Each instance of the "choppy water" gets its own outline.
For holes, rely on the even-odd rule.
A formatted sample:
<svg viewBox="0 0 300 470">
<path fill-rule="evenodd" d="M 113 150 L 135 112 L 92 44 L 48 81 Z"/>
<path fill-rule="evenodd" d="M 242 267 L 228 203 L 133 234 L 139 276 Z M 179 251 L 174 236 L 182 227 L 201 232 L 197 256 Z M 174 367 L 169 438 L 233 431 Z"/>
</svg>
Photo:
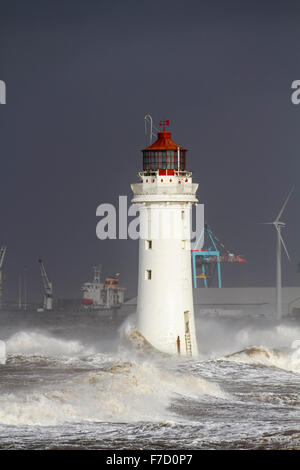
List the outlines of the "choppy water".
<svg viewBox="0 0 300 470">
<path fill-rule="evenodd" d="M 300 449 L 300 341 L 300 323 L 272 324 L 262 320 L 196 320 L 200 354 L 198 358 L 172 358 L 140 348 L 128 340 L 126 333 L 134 318 L 120 315 L 112 318 L 104 313 L 73 313 L 1 312 L 0 317 L 0 339 L 6 341 L 8 357 L 5 365 L 0 365 L 0 449 L 259 449 Z"/>
</svg>

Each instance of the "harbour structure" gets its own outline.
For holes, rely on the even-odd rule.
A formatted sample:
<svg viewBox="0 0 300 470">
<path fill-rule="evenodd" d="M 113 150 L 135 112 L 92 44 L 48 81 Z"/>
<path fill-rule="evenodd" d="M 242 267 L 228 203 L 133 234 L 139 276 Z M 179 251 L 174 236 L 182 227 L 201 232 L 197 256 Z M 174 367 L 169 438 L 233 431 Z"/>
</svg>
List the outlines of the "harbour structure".
<svg viewBox="0 0 300 470">
<path fill-rule="evenodd" d="M 195 245 L 191 251 L 193 276 L 193 287 L 198 288 L 198 282 L 202 281 L 205 288 L 210 287 L 215 275 L 216 270 L 217 272 L 217 279 L 218 287 L 221 288 L 222 286 L 221 263 L 246 263 L 246 258 L 242 255 L 236 255 L 227 249 L 221 241 L 216 236 L 208 225 L 209 224 L 205 224 Z M 201 241 L 204 242 L 202 248 L 199 248 Z"/>
<path fill-rule="evenodd" d="M 272 324 L 277 323 L 276 310 L 277 312 L 276 291 L 276 287 L 254 287 L 208 287 L 210 288 L 200 287 L 194 289 L 194 310 L 196 319 L 205 318 L 217 318 L 225 317 L 229 319 L 244 318 L 267 318 Z M 296 318 L 300 320 L 300 286 L 289 287 L 285 286 L 282 289 L 282 320 L 292 318 Z M 137 297 L 133 297 L 125 302 L 124 306 L 129 312 L 137 309 Z"/>
<path fill-rule="evenodd" d="M 161 351 L 172 354 L 193 355 L 198 354 L 194 318 L 190 236 L 191 238 L 190 216 L 192 205 L 197 203 L 196 192 L 199 185 L 192 182 L 192 172 L 187 170 L 186 159 L 187 150 L 177 145 L 171 138 L 171 133 L 165 130 L 170 121 L 161 121 L 162 130 L 158 133 L 157 140 L 142 151 L 143 155 L 143 169 L 138 174 L 139 182 L 131 185 L 133 193 L 132 203 L 137 205 L 140 214 L 139 264 L 138 281 L 137 316 L 137 329 L 152 346 Z"/>
</svg>

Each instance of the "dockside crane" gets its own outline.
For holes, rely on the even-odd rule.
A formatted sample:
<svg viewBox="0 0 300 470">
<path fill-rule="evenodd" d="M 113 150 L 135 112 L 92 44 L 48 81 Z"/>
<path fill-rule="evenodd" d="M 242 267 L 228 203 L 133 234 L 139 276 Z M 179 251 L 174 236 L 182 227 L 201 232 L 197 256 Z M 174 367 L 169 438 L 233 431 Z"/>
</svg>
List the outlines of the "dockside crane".
<svg viewBox="0 0 300 470">
<path fill-rule="evenodd" d="M 208 225 L 206 223 L 194 247 L 191 251 L 193 280 L 193 287 L 197 289 L 198 285 L 197 280 L 202 278 L 204 287 L 209 287 L 210 282 L 214 276 L 217 267 L 218 288 L 222 288 L 221 267 L 221 263 L 246 263 L 246 260 L 243 255 L 236 255 L 229 251 L 224 245 L 216 236 Z M 198 250 L 198 246 L 202 240 L 204 240 L 204 248 Z M 197 275 L 197 264 L 201 269 L 201 273 Z"/>
<path fill-rule="evenodd" d="M 44 289 L 44 310 L 48 310 L 46 311 L 52 310 L 53 306 L 53 296 L 52 283 L 49 279 L 47 274 L 43 263 L 41 259 L 37 260 L 39 261 L 42 278 Z"/>
<path fill-rule="evenodd" d="M 5 255 L 7 247 L 6 246 L 2 246 L 0 250 L 0 308 L 2 308 L 2 285 L 3 281 L 2 268 Z"/>
</svg>

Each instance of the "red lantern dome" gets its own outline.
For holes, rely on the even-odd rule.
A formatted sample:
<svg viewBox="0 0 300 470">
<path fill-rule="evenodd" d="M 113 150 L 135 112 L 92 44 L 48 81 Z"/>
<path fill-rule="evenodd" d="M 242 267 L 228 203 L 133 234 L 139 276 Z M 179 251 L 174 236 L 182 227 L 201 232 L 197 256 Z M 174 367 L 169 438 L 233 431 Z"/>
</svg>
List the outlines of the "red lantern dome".
<svg viewBox="0 0 300 470">
<path fill-rule="evenodd" d="M 152 145 L 142 150 L 143 154 L 143 171 L 170 170 L 186 171 L 186 149 L 177 145 L 171 138 L 171 133 L 165 130 L 165 126 L 169 125 L 169 121 L 161 121 L 161 125 L 163 126 L 163 131 L 158 133 L 158 138 Z"/>
</svg>

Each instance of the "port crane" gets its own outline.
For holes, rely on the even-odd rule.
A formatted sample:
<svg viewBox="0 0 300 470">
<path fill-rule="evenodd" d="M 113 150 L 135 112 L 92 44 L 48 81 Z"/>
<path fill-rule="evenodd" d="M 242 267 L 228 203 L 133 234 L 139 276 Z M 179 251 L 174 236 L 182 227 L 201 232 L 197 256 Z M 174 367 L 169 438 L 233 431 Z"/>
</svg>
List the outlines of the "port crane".
<svg viewBox="0 0 300 470">
<path fill-rule="evenodd" d="M 2 268 L 6 251 L 7 247 L 5 246 L 1 246 L 0 253 L 0 308 L 2 308 L 2 285 L 4 277 L 3 278 L 2 272 Z"/>
<path fill-rule="evenodd" d="M 49 279 L 47 274 L 43 263 L 41 259 L 37 260 L 39 261 L 42 278 L 44 289 L 44 304 L 43 306 L 44 310 L 52 310 L 53 306 L 53 296 L 52 283 Z"/>
<path fill-rule="evenodd" d="M 193 285 L 194 289 L 198 287 L 197 282 L 198 278 L 203 280 L 204 287 L 209 287 L 210 282 L 213 278 L 217 269 L 218 287 L 222 288 L 221 267 L 221 263 L 227 262 L 232 263 L 245 263 L 246 261 L 243 255 L 235 255 L 225 248 L 224 244 L 218 239 L 209 226 L 205 224 L 195 245 L 191 251 L 192 261 Z M 200 242 L 204 238 L 203 249 L 197 249 L 200 243 Z M 197 274 L 197 265 L 200 266 L 201 270 L 200 274 Z"/>
</svg>

